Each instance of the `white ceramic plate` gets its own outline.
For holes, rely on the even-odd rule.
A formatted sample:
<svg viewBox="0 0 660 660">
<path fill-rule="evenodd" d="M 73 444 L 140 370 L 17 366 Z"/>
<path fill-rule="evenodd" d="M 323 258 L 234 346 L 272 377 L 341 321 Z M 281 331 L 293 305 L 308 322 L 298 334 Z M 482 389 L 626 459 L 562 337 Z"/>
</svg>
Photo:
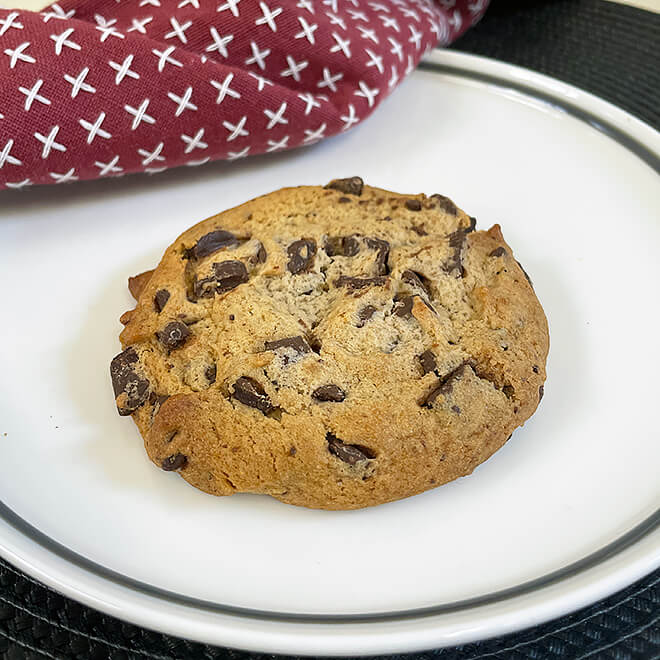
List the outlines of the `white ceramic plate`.
<svg viewBox="0 0 660 660">
<path fill-rule="evenodd" d="M 0 554 L 23 570 L 74 599 L 138 624 L 210 643 L 271 652 L 350 654 L 407 651 L 460 643 L 521 628 L 564 613 L 617 590 L 660 564 L 659 487 L 660 444 L 657 396 L 660 250 L 659 135 L 646 125 L 589 94 L 525 70 L 457 53 L 437 52 L 363 127 L 304 151 L 160 175 L 0 195 L 0 286 L 3 308 L 0 336 Z M 478 219 L 481 229 L 498 222 L 531 276 L 551 324 L 551 347 L 546 395 L 537 413 L 501 451 L 469 477 L 405 501 L 356 512 L 320 512 L 291 507 L 262 496 L 213 497 L 194 490 L 175 475 L 159 471 L 147 459 L 133 422 L 116 415 L 107 363 L 118 350 L 119 315 L 132 304 L 125 286 L 127 276 L 152 267 L 165 247 L 189 225 L 227 207 L 285 185 L 318 183 L 358 173 L 369 183 L 399 191 L 445 193 Z"/>
</svg>

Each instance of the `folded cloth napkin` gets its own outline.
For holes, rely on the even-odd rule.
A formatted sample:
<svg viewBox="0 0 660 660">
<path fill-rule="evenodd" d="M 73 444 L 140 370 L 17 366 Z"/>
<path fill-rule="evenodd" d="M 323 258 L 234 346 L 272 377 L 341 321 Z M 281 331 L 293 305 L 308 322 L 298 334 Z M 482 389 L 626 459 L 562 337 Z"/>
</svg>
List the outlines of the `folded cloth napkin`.
<svg viewBox="0 0 660 660">
<path fill-rule="evenodd" d="M 180 165 L 199 165 L 215 159 L 236 160 L 245 156 L 305 146 L 347 130 L 370 115 L 431 47 L 452 41 L 483 15 L 489 0 L 65 0 L 41 13 L 0 9 L 0 188 L 21 188 L 33 184 L 60 183 L 144 171 L 152 173 Z"/>
</svg>

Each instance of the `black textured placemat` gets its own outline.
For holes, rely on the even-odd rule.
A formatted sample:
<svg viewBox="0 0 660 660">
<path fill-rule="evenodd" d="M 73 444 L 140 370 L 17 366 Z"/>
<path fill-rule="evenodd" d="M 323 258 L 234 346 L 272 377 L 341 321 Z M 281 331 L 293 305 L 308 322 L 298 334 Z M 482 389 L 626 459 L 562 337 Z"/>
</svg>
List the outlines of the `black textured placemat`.
<svg viewBox="0 0 660 660">
<path fill-rule="evenodd" d="M 494 0 L 483 21 L 454 45 L 455 49 L 496 58 L 545 73 L 583 88 L 613 102 L 659 129 L 660 125 L 660 15 L 600 0 Z M 3 660 L 21 660 L 25 658 L 50 658 L 58 660 L 220 659 L 271 658 L 197 644 L 130 625 L 69 600 L 28 577 L 0 560 L 0 655 Z M 415 655 L 390 657 L 453 660 L 493 659 L 498 660 L 551 660 L 555 658 L 630 660 L 652 660 L 660 658 L 660 570 L 628 588 L 596 604 L 546 624 L 495 639 Z"/>
<path fill-rule="evenodd" d="M 578 86 L 615 104 L 647 122 L 657 129 L 660 125 L 660 14 L 602 0 L 494 0 L 481 22 L 452 45 L 453 49 L 489 57 L 532 69 Z"/>
<path fill-rule="evenodd" d="M 277 656 L 248 653 L 204 645 L 164 635 L 128 624 L 67 599 L 25 576 L 0 560 L 0 652 L 5 660 L 48 657 L 64 660 L 137 660 L 147 658 L 174 660 L 223 659 L 244 660 L 251 657 L 263 660 Z M 490 658 L 494 660 L 552 660 L 560 658 L 579 660 L 606 658 L 614 660 L 647 660 L 660 657 L 660 570 L 624 590 L 596 604 L 548 623 L 517 633 L 490 640 L 408 656 L 384 656 L 409 660 L 439 659 L 444 660 L 472 660 Z"/>
</svg>

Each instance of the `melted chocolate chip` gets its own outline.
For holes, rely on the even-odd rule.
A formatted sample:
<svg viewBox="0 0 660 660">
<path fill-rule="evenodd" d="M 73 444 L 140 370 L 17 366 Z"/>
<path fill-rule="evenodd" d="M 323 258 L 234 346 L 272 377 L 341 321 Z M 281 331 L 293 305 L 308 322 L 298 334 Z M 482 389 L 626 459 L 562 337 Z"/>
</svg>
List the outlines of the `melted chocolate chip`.
<svg viewBox="0 0 660 660">
<path fill-rule="evenodd" d="M 542 384 L 539 388 L 539 402 L 540 402 L 544 395 L 544 387 Z"/>
<path fill-rule="evenodd" d="M 491 257 L 500 257 L 505 255 L 506 251 L 504 247 L 500 246 L 491 251 L 488 256 Z"/>
<path fill-rule="evenodd" d="M 170 398 L 170 395 L 160 395 L 155 392 L 152 392 L 149 398 L 149 404 L 160 407 L 166 400 Z"/>
<path fill-rule="evenodd" d="M 247 282 L 249 278 L 245 265 L 241 261 L 234 260 L 218 263 L 214 263 L 213 267 L 217 283 L 216 292 L 223 293 L 233 289 L 243 283 Z"/>
<path fill-rule="evenodd" d="M 204 373 L 207 380 L 210 384 L 216 383 L 217 373 L 217 366 L 214 364 L 207 366 Z"/>
<path fill-rule="evenodd" d="M 376 256 L 375 269 L 377 275 L 386 275 L 389 271 L 387 263 L 390 248 L 390 244 L 384 240 L 376 238 L 366 238 L 365 240 L 368 247 L 372 249 L 376 250 Z"/>
<path fill-rule="evenodd" d="M 360 318 L 360 323 L 358 323 L 357 327 L 364 327 L 366 321 L 368 321 L 372 317 L 376 310 L 375 306 L 367 305 L 359 310 L 358 315 L 359 320 Z"/>
<path fill-rule="evenodd" d="M 265 342 L 265 351 L 274 351 L 280 348 L 290 348 L 300 355 L 311 352 L 311 348 L 305 339 L 301 335 L 287 338 Z M 284 356 L 284 365 L 289 362 L 288 357 Z"/>
<path fill-rule="evenodd" d="M 416 211 L 421 211 L 422 207 L 421 201 L 417 199 L 407 199 L 405 202 L 405 206 L 408 210 L 418 212 Z"/>
<path fill-rule="evenodd" d="M 310 331 L 307 335 L 307 341 L 313 352 L 320 354 L 322 347 L 322 343 L 320 339 Z"/>
<path fill-rule="evenodd" d="M 430 350 L 427 350 L 417 357 L 422 368 L 424 374 L 432 372 L 437 368 L 437 364 L 434 353 Z"/>
<path fill-rule="evenodd" d="M 328 384 L 318 388 L 312 393 L 312 397 L 317 400 L 323 402 L 342 402 L 346 397 L 345 392 L 338 386 L 334 384 Z"/>
<path fill-rule="evenodd" d="M 170 350 L 173 350 L 183 345 L 191 334 L 187 326 L 183 323 L 179 321 L 172 321 L 165 326 L 162 330 L 155 334 L 163 346 Z"/>
<path fill-rule="evenodd" d="M 462 251 L 466 233 L 464 229 L 459 229 L 448 235 L 449 246 L 452 251 L 452 253 L 442 268 L 448 273 L 455 272 L 459 277 L 463 275 L 464 271 L 462 264 Z"/>
<path fill-rule="evenodd" d="M 445 196 L 438 194 L 434 194 L 429 198 L 436 202 L 436 206 L 445 212 L 452 215 L 457 215 L 457 208 L 453 201 L 449 198 Z"/>
<path fill-rule="evenodd" d="M 414 296 L 406 296 L 399 299 L 395 299 L 395 304 L 393 309 L 393 313 L 397 316 L 402 318 L 411 316 L 413 304 L 413 300 Z"/>
<path fill-rule="evenodd" d="M 150 384 L 148 380 L 137 373 L 134 366 L 138 363 L 138 355 L 133 347 L 129 347 L 113 359 L 110 366 L 110 370 L 115 399 L 121 397 L 121 405 L 118 404 L 118 411 L 121 416 L 129 415 L 145 403 L 149 397 L 149 390 Z"/>
<path fill-rule="evenodd" d="M 238 241 L 235 235 L 227 231 L 221 230 L 215 230 L 201 237 L 195 245 L 186 252 L 187 258 L 199 259 L 210 255 L 224 248 L 234 247 L 238 245 Z"/>
<path fill-rule="evenodd" d="M 424 236 L 428 235 L 428 233 L 425 229 L 423 224 L 418 226 L 413 224 L 410 229 L 420 236 Z"/>
<path fill-rule="evenodd" d="M 195 302 L 200 298 L 211 297 L 217 292 L 217 280 L 213 277 L 207 277 L 200 280 L 195 279 L 193 280 L 192 293 L 188 293 L 188 298 L 191 302 Z"/>
<path fill-rule="evenodd" d="M 344 237 L 328 237 L 323 248 L 328 256 L 347 256 L 351 257 L 357 255 L 360 250 L 359 242 L 355 236 L 348 236 Z"/>
<path fill-rule="evenodd" d="M 297 448 L 292 446 L 289 451 L 289 456 L 295 456 L 297 453 Z"/>
<path fill-rule="evenodd" d="M 460 406 L 454 405 L 451 408 L 451 410 L 457 414 L 460 414 L 461 412 Z"/>
<path fill-rule="evenodd" d="M 430 280 L 420 273 L 408 269 L 403 272 L 401 277 L 404 282 L 413 287 L 421 288 L 429 298 L 431 295 L 430 284 Z"/>
<path fill-rule="evenodd" d="M 447 396 L 452 390 L 456 381 L 460 380 L 463 377 L 468 363 L 464 362 L 452 371 L 440 378 L 437 384 L 431 389 L 420 403 L 420 406 L 430 408 L 439 395 Z"/>
<path fill-rule="evenodd" d="M 351 201 L 351 199 L 347 197 L 343 196 L 341 197 L 339 197 L 338 202 L 341 203 L 350 203 Z"/>
<path fill-rule="evenodd" d="M 182 469 L 186 466 L 188 462 L 188 458 L 184 455 L 180 453 L 176 453 L 168 457 L 163 460 L 161 466 L 163 470 L 168 471 L 174 471 Z"/>
<path fill-rule="evenodd" d="M 291 274 L 297 274 L 308 271 L 312 267 L 316 250 L 316 242 L 312 239 L 300 239 L 290 244 L 287 249 L 287 253 L 289 260 L 287 264 L 287 268 Z"/>
<path fill-rule="evenodd" d="M 379 277 L 361 278 L 346 276 L 341 276 L 335 280 L 334 284 L 338 287 L 345 287 L 351 289 L 356 290 L 371 286 L 385 286 L 388 280 L 388 277 Z"/>
<path fill-rule="evenodd" d="M 532 367 L 533 372 L 537 374 L 539 373 L 539 369 L 538 366 L 534 365 Z"/>
<path fill-rule="evenodd" d="M 327 189 L 332 189 L 337 190 L 348 195 L 349 194 L 360 196 L 362 193 L 364 183 L 360 177 L 356 176 L 353 177 L 333 180 L 324 187 Z"/>
<path fill-rule="evenodd" d="M 475 230 L 477 221 L 476 217 L 469 216 L 469 219 L 470 223 L 468 227 L 465 231 L 467 232 L 465 233 L 469 233 Z"/>
<path fill-rule="evenodd" d="M 502 392 L 504 393 L 506 397 L 510 399 L 514 396 L 515 392 L 515 390 L 513 386 L 509 385 L 504 385 L 502 388 Z"/>
<path fill-rule="evenodd" d="M 249 377 L 240 377 L 233 385 L 234 390 L 232 396 L 234 398 L 245 405 L 259 410 L 265 415 L 272 413 L 275 409 L 260 383 Z"/>
<path fill-rule="evenodd" d="M 267 259 L 267 253 L 262 243 L 259 242 L 257 250 L 254 256 L 253 263 L 265 263 Z"/>
<path fill-rule="evenodd" d="M 159 314 L 164 308 L 168 301 L 170 297 L 170 293 L 165 289 L 160 289 L 156 294 L 154 298 L 154 307 Z"/>
<path fill-rule="evenodd" d="M 359 462 L 368 460 L 375 457 L 374 452 L 366 447 L 359 445 L 346 444 L 329 431 L 326 435 L 326 440 L 328 444 L 328 449 L 330 453 L 349 465 L 354 466 Z"/>
</svg>

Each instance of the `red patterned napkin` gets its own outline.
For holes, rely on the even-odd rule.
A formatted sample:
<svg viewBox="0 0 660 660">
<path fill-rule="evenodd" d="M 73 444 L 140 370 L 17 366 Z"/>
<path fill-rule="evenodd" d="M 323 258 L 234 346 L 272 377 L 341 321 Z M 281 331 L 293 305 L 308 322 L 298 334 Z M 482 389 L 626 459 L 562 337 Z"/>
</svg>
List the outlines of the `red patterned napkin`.
<svg viewBox="0 0 660 660">
<path fill-rule="evenodd" d="M 348 129 L 368 116 L 434 45 L 449 43 L 481 17 L 489 0 L 65 0 L 42 13 L 0 9 L 0 189 L 114 176 L 137 171 L 155 172 L 179 165 L 196 165 L 217 159 L 235 160 L 250 155 L 305 146 Z"/>
</svg>

